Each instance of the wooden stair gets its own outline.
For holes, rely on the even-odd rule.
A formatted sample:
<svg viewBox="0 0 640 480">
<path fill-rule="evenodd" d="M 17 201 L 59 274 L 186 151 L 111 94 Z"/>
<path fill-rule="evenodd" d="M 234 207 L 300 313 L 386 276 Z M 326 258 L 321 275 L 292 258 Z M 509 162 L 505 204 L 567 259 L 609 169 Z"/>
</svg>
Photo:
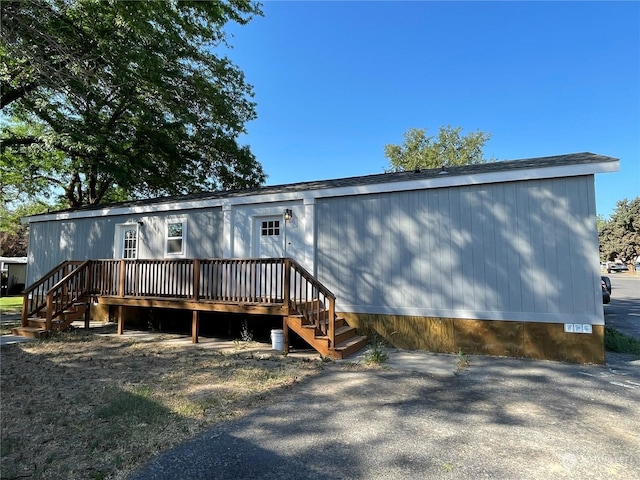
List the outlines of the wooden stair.
<svg viewBox="0 0 640 480">
<path fill-rule="evenodd" d="M 336 317 L 335 322 L 335 340 L 332 345 L 331 339 L 326 335 L 316 325 L 307 323 L 303 314 L 299 314 L 287 316 L 287 327 L 294 331 L 304 340 L 322 355 L 335 359 L 343 359 L 363 349 L 368 344 L 368 337 L 357 335 L 356 329 L 348 325 L 345 319 L 341 317 Z M 323 320 L 324 324 L 328 323 L 328 320 Z"/>
<path fill-rule="evenodd" d="M 42 338 L 48 336 L 53 332 L 63 331 L 67 329 L 73 321 L 83 319 L 89 306 L 83 302 L 75 302 L 59 315 L 53 318 L 51 322 L 51 330 L 47 330 L 46 325 L 46 307 L 37 311 L 37 316 L 27 318 L 27 326 L 21 326 L 12 328 L 12 334 L 14 335 L 32 338 Z"/>
</svg>

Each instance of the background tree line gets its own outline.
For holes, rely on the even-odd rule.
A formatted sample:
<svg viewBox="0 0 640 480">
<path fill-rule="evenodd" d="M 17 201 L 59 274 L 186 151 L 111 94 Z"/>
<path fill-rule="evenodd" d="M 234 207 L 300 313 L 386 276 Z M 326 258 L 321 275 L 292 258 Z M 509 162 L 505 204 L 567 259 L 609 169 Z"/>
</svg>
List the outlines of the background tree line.
<svg viewBox="0 0 640 480">
<path fill-rule="evenodd" d="M 621 260 L 626 263 L 635 263 L 640 255 L 640 197 L 637 197 L 630 201 L 626 199 L 618 201 L 615 209 L 608 220 L 599 215 L 597 221 L 599 244 L 600 260 L 603 262 Z"/>
</svg>

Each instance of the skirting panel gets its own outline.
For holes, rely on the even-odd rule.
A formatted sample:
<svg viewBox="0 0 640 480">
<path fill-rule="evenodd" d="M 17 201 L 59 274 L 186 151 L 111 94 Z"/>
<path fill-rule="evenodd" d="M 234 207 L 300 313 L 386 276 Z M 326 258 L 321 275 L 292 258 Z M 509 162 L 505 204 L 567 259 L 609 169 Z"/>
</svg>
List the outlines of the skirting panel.
<svg viewBox="0 0 640 480">
<path fill-rule="evenodd" d="M 109 305 L 105 305 L 95 304 L 92 301 L 90 304 L 90 313 L 92 321 L 97 321 L 106 322 L 110 321 L 109 309 Z"/>
<path fill-rule="evenodd" d="M 360 334 L 370 336 L 379 335 L 391 346 L 398 348 L 448 353 L 478 354 L 500 356 L 520 357 L 579 363 L 605 364 L 604 343 L 604 326 L 593 325 L 591 334 L 564 332 L 564 324 L 441 318 L 389 315 L 346 313 L 340 313 L 350 325 L 357 328 Z"/>
</svg>

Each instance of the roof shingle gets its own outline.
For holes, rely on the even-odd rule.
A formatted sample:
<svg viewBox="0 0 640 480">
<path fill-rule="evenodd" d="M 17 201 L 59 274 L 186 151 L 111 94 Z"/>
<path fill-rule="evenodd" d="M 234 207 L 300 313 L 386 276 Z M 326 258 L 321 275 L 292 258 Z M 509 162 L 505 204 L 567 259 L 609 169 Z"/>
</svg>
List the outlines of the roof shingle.
<svg viewBox="0 0 640 480">
<path fill-rule="evenodd" d="M 362 186 L 436 178 L 443 173 L 443 168 L 419 170 L 376 174 L 362 176 L 303 182 L 289 184 L 266 186 L 244 189 L 196 193 L 136 200 L 115 203 L 86 206 L 52 213 L 88 211 L 107 208 L 143 206 L 163 203 L 230 198 L 264 194 L 288 193 L 344 187 Z M 448 176 L 461 176 L 553 167 L 584 164 L 616 162 L 616 158 L 584 152 L 563 155 L 494 162 L 461 166 L 450 166 L 445 169 Z"/>
</svg>

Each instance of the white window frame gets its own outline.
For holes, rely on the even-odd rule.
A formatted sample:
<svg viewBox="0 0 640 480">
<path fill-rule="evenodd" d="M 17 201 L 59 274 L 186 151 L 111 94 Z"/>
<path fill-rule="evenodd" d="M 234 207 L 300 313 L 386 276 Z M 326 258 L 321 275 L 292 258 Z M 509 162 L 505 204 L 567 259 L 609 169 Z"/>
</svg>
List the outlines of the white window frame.
<svg viewBox="0 0 640 480">
<path fill-rule="evenodd" d="M 187 219 L 182 218 L 172 219 L 167 219 L 165 223 L 165 255 L 168 257 L 185 257 L 186 253 L 187 224 Z M 169 226 L 173 224 L 181 224 L 182 228 L 182 237 L 169 237 Z M 171 240 L 176 240 L 181 239 L 181 250 L 178 252 L 169 252 L 169 245 Z"/>
</svg>

